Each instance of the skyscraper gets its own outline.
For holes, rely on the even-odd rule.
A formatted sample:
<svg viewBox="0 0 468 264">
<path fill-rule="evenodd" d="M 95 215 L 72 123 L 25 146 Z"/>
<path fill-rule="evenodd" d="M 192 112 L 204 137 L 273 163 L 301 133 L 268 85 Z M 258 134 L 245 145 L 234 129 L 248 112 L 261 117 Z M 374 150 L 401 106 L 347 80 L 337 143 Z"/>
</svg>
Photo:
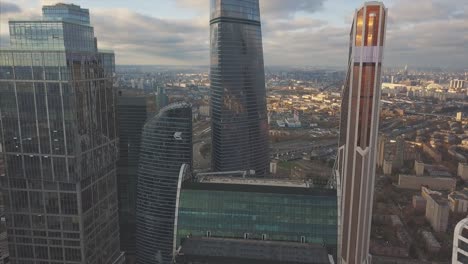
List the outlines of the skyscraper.
<svg viewBox="0 0 468 264">
<path fill-rule="evenodd" d="M 338 190 L 341 202 L 339 239 L 341 243 L 338 259 L 342 264 L 355 264 L 370 263 L 369 247 L 376 161 L 381 85 L 381 73 L 385 35 L 387 11 L 381 2 L 366 2 L 355 14 L 350 36 L 349 63 L 349 68 L 343 92 L 339 146 L 335 171 L 336 178 L 339 183 Z"/>
<path fill-rule="evenodd" d="M 137 264 L 171 263 L 174 247 L 174 229 L 176 214 L 176 203 L 178 199 L 179 173 L 182 164 L 188 164 L 191 168 L 192 160 L 192 114 L 191 105 L 186 103 L 174 103 L 162 109 L 159 114 L 148 120 L 143 129 L 137 187 L 137 205 L 136 222 L 137 232 L 136 242 Z"/>
<path fill-rule="evenodd" d="M 93 28 L 90 24 L 89 11 L 76 5 L 58 4 L 43 7 L 43 19 L 33 21 L 15 20 L 9 22 L 11 48 L 0 49 L 0 141 L 3 148 L 0 154 L 5 160 L 6 174 L 0 177 L 2 191 L 6 198 L 6 213 L 10 256 L 12 263 L 121 263 L 123 259 L 119 246 L 116 175 L 117 141 L 115 119 L 115 91 L 113 87 L 114 65 L 114 53 L 98 51 Z"/>
<path fill-rule="evenodd" d="M 212 166 L 214 171 L 256 170 L 256 176 L 265 176 L 268 172 L 268 131 L 266 104 L 265 79 L 264 72 L 262 39 L 259 6 L 258 0 L 219 0 L 211 2 L 211 98 L 212 120 Z"/>
<path fill-rule="evenodd" d="M 153 95 L 147 96 L 129 91 L 119 91 L 119 95 L 117 99 L 117 118 L 119 126 L 119 159 L 117 163 L 117 178 L 119 205 L 119 220 L 121 241 L 120 239 L 121 250 L 125 252 L 127 261 L 131 260 L 135 256 L 136 230 L 136 200 L 137 178 L 141 138 L 143 127 L 147 119 L 156 113 L 156 97 Z"/>
</svg>

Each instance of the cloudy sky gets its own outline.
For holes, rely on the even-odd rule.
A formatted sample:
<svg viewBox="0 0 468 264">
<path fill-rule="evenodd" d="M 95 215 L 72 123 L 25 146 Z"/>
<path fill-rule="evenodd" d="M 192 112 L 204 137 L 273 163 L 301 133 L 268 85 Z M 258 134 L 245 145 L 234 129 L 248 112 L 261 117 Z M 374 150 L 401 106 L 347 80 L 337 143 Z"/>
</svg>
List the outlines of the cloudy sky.
<svg viewBox="0 0 468 264">
<path fill-rule="evenodd" d="M 199 65 L 208 65 L 209 35 L 209 0 L 75 0 L 74 3 L 90 9 L 92 23 L 101 48 L 115 49 L 117 64 Z M 350 26 L 354 10 L 364 2 L 359 0 L 260 0 L 266 65 L 346 66 Z M 389 22 L 387 26 L 387 43 L 385 58 L 387 66 L 401 66 L 407 64 L 411 66 L 433 67 L 468 68 L 468 0 L 389 0 L 384 2 L 389 9 Z M 8 45 L 8 18 L 30 18 L 39 16 L 41 4 L 51 4 L 57 2 L 53 0 L 0 0 L 0 45 Z"/>
</svg>

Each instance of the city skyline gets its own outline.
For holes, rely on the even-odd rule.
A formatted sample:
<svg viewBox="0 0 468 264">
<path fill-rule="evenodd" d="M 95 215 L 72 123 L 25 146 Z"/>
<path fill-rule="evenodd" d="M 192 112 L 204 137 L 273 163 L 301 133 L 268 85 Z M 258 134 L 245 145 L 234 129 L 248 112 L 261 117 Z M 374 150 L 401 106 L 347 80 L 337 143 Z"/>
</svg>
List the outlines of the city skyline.
<svg viewBox="0 0 468 264">
<path fill-rule="evenodd" d="M 101 38 L 100 47 L 114 49 L 117 55 L 116 60 L 117 64 L 170 65 L 209 65 L 208 0 L 177 0 L 170 3 L 166 1 L 156 1 L 149 3 L 130 4 L 123 1 L 75 1 L 75 4 L 86 6 L 90 9 L 92 23 L 96 25 L 96 32 Z M 288 4 L 275 0 L 261 1 L 262 22 L 264 26 L 264 38 L 265 66 L 323 66 L 344 67 L 346 55 L 346 37 L 352 18 L 349 14 L 364 1 L 354 1 L 344 4 L 336 0 L 306 1 L 302 0 L 288 1 Z M 420 0 L 408 2 L 392 0 L 384 3 L 393 11 L 389 17 L 387 40 L 387 67 L 407 65 L 411 67 L 467 68 L 468 43 L 464 38 L 468 29 L 466 22 L 468 4 L 457 1 L 430 1 Z M 58 1 L 21 0 L 14 2 L 1 0 L 0 34 L 1 38 L 0 45 L 5 46 L 9 41 L 7 23 L 8 19 L 18 17 L 30 18 L 39 16 L 38 7 L 43 3 L 54 3 Z M 415 13 L 425 15 L 414 17 Z"/>
</svg>

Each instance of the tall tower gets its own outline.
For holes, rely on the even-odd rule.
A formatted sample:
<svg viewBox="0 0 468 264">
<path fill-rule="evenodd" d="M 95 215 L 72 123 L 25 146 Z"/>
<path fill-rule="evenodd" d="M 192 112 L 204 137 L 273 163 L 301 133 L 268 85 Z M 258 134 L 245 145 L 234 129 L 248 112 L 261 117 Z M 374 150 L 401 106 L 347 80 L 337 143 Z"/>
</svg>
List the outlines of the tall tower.
<svg viewBox="0 0 468 264">
<path fill-rule="evenodd" d="M 341 186 L 338 186 L 339 197 L 341 196 L 340 228 L 339 232 L 341 245 L 338 258 L 342 264 L 355 264 L 370 263 L 369 246 L 373 200 L 379 118 L 381 86 L 381 73 L 386 24 L 387 10 L 381 2 L 366 2 L 355 14 L 350 36 L 349 68 L 343 92 L 339 146 L 335 171 L 335 175 Z"/>
<path fill-rule="evenodd" d="M 174 228 L 176 216 L 176 204 L 178 196 L 179 174 L 182 164 L 187 164 L 191 168 L 192 160 L 192 112 L 191 105 L 184 103 L 174 103 L 160 110 L 159 114 L 148 120 L 143 129 L 137 187 L 136 236 L 136 255 L 138 264 L 162 264 L 171 263 L 174 250 Z"/>
<path fill-rule="evenodd" d="M 115 70 L 114 53 L 98 51 L 93 28 L 90 24 L 89 11 L 75 5 L 57 4 L 43 7 L 43 19 L 33 21 L 17 20 L 10 21 L 10 48 L 0 50 L 0 142 L 3 147 L 0 154 L 5 159 L 6 171 L 5 176 L 0 177 L 0 187 L 6 198 L 6 219 L 8 228 L 10 257 L 13 263 L 120 263 L 124 259 L 119 249 L 119 233 L 116 178 L 117 140 L 115 116 L 115 90 L 112 83 Z"/>
<path fill-rule="evenodd" d="M 143 127 L 148 118 L 156 114 L 156 96 L 147 96 L 129 91 L 120 91 L 117 100 L 117 118 L 119 126 L 119 159 L 117 163 L 117 179 L 119 206 L 120 241 L 121 249 L 126 255 L 126 259 L 131 261 L 135 257 L 136 247 L 136 200 L 138 165 L 140 152 L 141 138 Z"/>
<path fill-rule="evenodd" d="M 211 94 L 212 128 L 212 165 L 214 171 L 255 170 L 257 176 L 265 176 L 268 172 L 269 157 L 268 148 L 268 131 L 263 53 L 259 6 L 258 0 L 218 0 L 211 2 Z"/>
</svg>

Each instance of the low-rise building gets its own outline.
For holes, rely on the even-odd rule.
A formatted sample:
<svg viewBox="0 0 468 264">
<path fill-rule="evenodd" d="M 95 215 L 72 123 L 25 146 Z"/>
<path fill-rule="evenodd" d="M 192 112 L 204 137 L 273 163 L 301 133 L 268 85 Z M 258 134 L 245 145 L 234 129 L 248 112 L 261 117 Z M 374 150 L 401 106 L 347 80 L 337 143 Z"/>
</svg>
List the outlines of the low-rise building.
<svg viewBox="0 0 468 264">
<path fill-rule="evenodd" d="M 464 213 L 468 212 L 468 188 L 463 189 L 465 190 L 459 191 L 455 191 L 451 193 L 448 195 L 448 199 L 450 207 L 450 210 L 455 213 Z"/>
<path fill-rule="evenodd" d="M 436 177 L 424 176 L 408 175 L 400 174 L 398 179 L 398 183 L 397 187 L 404 189 L 419 190 L 422 186 L 426 186 L 431 189 L 438 190 L 446 190 L 451 191 L 455 190 L 457 182 L 456 179 L 449 177 Z"/>
</svg>

